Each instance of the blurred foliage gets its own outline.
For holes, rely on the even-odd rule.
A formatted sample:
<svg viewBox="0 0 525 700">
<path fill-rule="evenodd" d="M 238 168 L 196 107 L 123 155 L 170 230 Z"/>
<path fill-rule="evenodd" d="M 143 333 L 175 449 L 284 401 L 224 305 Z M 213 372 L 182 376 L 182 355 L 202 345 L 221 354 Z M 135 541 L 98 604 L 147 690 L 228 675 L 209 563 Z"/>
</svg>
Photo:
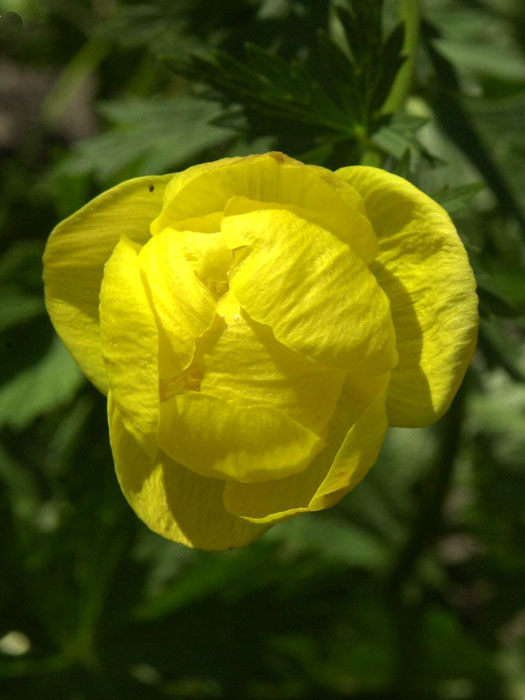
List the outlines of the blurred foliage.
<svg viewBox="0 0 525 700">
<path fill-rule="evenodd" d="M 0 15 L 0 147 L 3 167 L 0 182 L 0 518 L 3 546 L 0 573 L 0 697 L 4 700 L 109 700 L 150 699 L 297 700 L 320 699 L 522 700 L 525 696 L 525 356 L 524 351 L 525 271 L 525 6 L 521 0 L 426 0 L 419 23 L 406 13 L 418 3 L 405 0 L 366 1 L 248 0 L 212 4 L 207 0 L 5 0 Z M 88 386 L 52 330 L 43 309 L 40 258 L 51 227 L 102 189 L 125 177 L 178 170 L 203 160 L 273 148 L 331 168 L 359 162 L 381 165 L 412 180 L 450 210 L 463 237 L 478 278 L 483 319 L 478 352 L 467 380 L 448 414 L 431 430 L 391 430 L 379 461 L 362 484 L 335 509 L 283 523 L 245 550 L 213 555 L 190 551 L 152 535 L 125 504 L 114 476 L 107 437 L 104 399 Z M 419 26 L 417 52 L 405 50 Z"/>
</svg>

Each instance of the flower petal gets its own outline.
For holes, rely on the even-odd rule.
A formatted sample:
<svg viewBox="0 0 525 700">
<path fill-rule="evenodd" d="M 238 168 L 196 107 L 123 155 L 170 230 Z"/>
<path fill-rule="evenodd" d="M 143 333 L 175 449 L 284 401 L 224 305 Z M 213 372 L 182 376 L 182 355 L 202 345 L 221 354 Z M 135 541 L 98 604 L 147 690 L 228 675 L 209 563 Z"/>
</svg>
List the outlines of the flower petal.
<svg viewBox="0 0 525 700">
<path fill-rule="evenodd" d="M 153 454 L 156 449 L 156 439 L 159 417 L 158 334 L 157 327 L 142 280 L 138 256 L 140 245 L 122 237 L 106 265 L 100 296 L 100 328 L 103 357 L 109 377 L 109 386 L 126 427 L 143 448 Z"/>
<path fill-rule="evenodd" d="M 158 445 L 171 457 L 192 471 L 207 477 L 245 481 L 260 481 L 279 478 L 301 471 L 321 448 L 323 443 L 318 436 L 275 409 L 256 406 L 236 406 L 217 398 L 194 392 L 174 396 L 162 403 Z"/>
<path fill-rule="evenodd" d="M 374 463 L 380 450 L 387 426 L 385 406 L 385 395 L 390 373 L 377 377 L 363 377 L 347 379 L 330 425 L 326 447 L 305 471 L 278 481 L 270 481 L 259 484 L 243 484 L 233 481 L 225 483 L 224 500 L 226 509 L 236 515 L 257 523 L 274 523 L 299 513 L 329 507 L 337 502 L 356 485 Z"/>
<path fill-rule="evenodd" d="M 345 376 L 343 371 L 326 367 L 290 350 L 275 339 L 269 327 L 255 322 L 240 308 L 238 302 L 229 305 L 226 323 L 213 344 L 209 343 L 202 356 L 203 376 L 201 384 L 201 392 L 240 406 L 258 405 L 277 409 L 322 437 L 327 423 L 331 417 L 338 399 Z M 224 312 L 225 304 L 220 304 L 219 313 Z"/>
<path fill-rule="evenodd" d="M 207 231 L 218 229 L 208 228 L 216 224 L 215 214 L 224 210 L 231 197 L 238 196 L 269 203 L 294 206 L 306 210 L 326 228 L 346 242 L 350 243 L 367 264 L 374 259 L 377 249 L 377 243 L 371 224 L 363 214 L 363 207 L 360 197 L 354 189 L 325 169 L 312 166 L 307 166 L 280 153 L 269 153 L 238 159 L 225 159 L 210 166 L 196 166 L 172 181 L 166 191 L 162 212 L 152 224 L 151 229 L 153 235 L 160 233 L 166 227 Z"/>
<path fill-rule="evenodd" d="M 325 478 L 317 490 L 309 505 L 309 510 L 318 510 L 328 508 L 333 506 L 359 483 L 376 461 L 382 446 L 388 425 L 385 403 L 387 382 L 383 388 L 361 415 L 348 432 Z"/>
<path fill-rule="evenodd" d="M 230 216 L 263 210 L 286 210 L 291 212 L 301 219 L 311 222 L 330 232 L 333 236 L 350 245 L 358 252 L 353 243 L 353 236 L 360 223 L 355 221 L 356 211 L 349 209 L 343 213 L 334 211 L 333 207 L 325 209 L 308 209 L 309 201 L 305 201 L 302 206 L 286 203 L 256 200 L 241 196 L 232 196 L 225 205 L 224 216 Z M 369 264 L 374 258 L 371 254 L 365 262 Z M 359 213 L 359 219 L 363 218 Z"/>
<path fill-rule="evenodd" d="M 379 240 L 379 253 L 371 268 L 390 300 L 400 364 L 393 371 L 387 401 L 389 424 L 405 427 L 425 426 L 435 421 L 446 411 L 462 380 L 475 348 L 478 324 L 477 299 L 474 279 L 465 250 L 447 213 L 435 202 L 404 179 L 375 168 L 358 166 L 338 170 L 336 174 L 357 189 L 364 199 L 368 217 L 373 225 Z"/>
<path fill-rule="evenodd" d="M 89 379 L 103 392 L 107 391 L 107 378 L 100 351 L 99 320 L 99 295 L 104 266 L 122 235 L 143 244 L 150 236 L 149 225 L 161 209 L 163 192 L 172 175 L 158 177 L 148 176 L 127 181 L 103 193 L 57 226 L 49 238 L 44 257 L 44 275 L 47 308 L 56 330 Z"/>
<path fill-rule="evenodd" d="M 391 368 L 396 361 L 395 342 L 388 299 L 367 267 L 353 249 L 337 239 L 324 229 L 285 210 L 264 210 L 224 217 L 221 230 L 228 246 L 236 247 L 244 243 L 243 258 L 231 269 L 230 286 L 241 305 L 254 320 L 270 326 L 277 340 L 291 349 L 328 366 L 352 371 L 359 367 L 365 372 L 379 374 Z"/>
<path fill-rule="evenodd" d="M 127 430 L 110 392 L 108 399 L 108 412 L 112 450 L 118 479 L 123 492 L 130 505 L 150 529 L 162 536 L 190 547 L 206 550 L 223 550 L 244 546 L 262 534 L 267 527 L 252 524 L 225 511 L 223 500 L 224 482 L 202 477 L 186 469 L 160 451 L 153 459 L 146 454 Z"/>
<path fill-rule="evenodd" d="M 233 261 L 232 252 L 226 247 L 221 233 L 202 233 L 190 231 L 178 232 L 180 246 L 184 255 L 192 267 L 197 277 L 213 291 L 214 283 L 227 283 L 229 270 Z"/>
<path fill-rule="evenodd" d="M 140 252 L 139 261 L 154 311 L 164 332 L 161 342 L 168 342 L 176 360 L 175 372 L 181 372 L 190 365 L 195 349 L 195 342 L 211 325 L 215 316 L 215 300 L 210 290 L 198 278 L 184 254 L 178 231 L 166 230 L 161 234 L 150 239 Z"/>
</svg>

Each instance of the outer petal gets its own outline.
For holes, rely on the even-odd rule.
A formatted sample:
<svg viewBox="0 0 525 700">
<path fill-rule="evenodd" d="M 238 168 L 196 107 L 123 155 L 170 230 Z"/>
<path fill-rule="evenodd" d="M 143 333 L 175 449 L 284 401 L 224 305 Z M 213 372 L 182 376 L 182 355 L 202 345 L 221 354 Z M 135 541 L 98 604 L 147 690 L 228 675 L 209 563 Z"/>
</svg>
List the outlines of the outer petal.
<svg viewBox="0 0 525 700">
<path fill-rule="evenodd" d="M 149 227 L 151 222 L 160 211 L 164 190 L 172 175 L 156 177 L 143 177 L 127 181 L 103 193 L 56 227 L 49 239 L 44 256 L 44 276 L 47 309 L 57 331 L 74 357 L 90 380 L 103 392 L 107 391 L 107 378 L 100 351 L 99 322 L 99 295 L 104 266 L 122 235 L 143 244 L 150 236 Z"/>
<path fill-rule="evenodd" d="M 126 427 L 139 442 L 151 453 L 155 453 L 159 413 L 158 336 L 157 326 L 142 281 L 138 258 L 139 246 L 124 237 L 116 247 L 106 266 L 100 297 L 100 326 L 103 358 L 109 375 L 109 385 Z"/>
<path fill-rule="evenodd" d="M 237 406 L 213 397 L 194 392 L 174 396 L 162 404 L 159 434 L 159 445 L 166 453 L 189 469 L 204 476 L 244 481 L 263 481 L 269 479 L 278 479 L 303 470 L 323 445 L 322 440 L 315 434 L 275 409 L 257 406 Z"/>
<path fill-rule="evenodd" d="M 200 392 L 222 399 L 239 406 L 259 405 L 277 409 L 319 435 L 324 437 L 326 425 L 333 413 L 346 373 L 311 361 L 302 355 L 290 350 L 275 339 L 269 327 L 255 322 L 246 315 L 237 303 L 232 303 L 225 318 L 226 324 L 211 347 L 205 350 L 202 361 L 203 373 Z M 224 313 L 225 304 L 219 304 L 219 313 Z"/>
<path fill-rule="evenodd" d="M 387 425 L 385 406 L 385 393 L 390 377 L 389 373 L 379 377 L 366 377 L 347 379 L 332 421 L 327 439 L 327 446 L 304 472 L 281 480 L 255 484 L 240 484 L 236 482 L 227 482 L 224 494 L 224 502 L 228 511 L 253 522 L 274 523 L 299 513 L 329 507 L 335 504 L 360 481 L 375 461 L 382 445 Z"/>
<path fill-rule="evenodd" d="M 225 159 L 216 163 L 189 169 L 183 176 L 173 180 L 166 192 L 162 212 L 152 225 L 151 230 L 154 236 L 167 227 L 205 231 L 216 231 L 217 219 L 215 214 L 223 211 L 230 197 L 239 196 L 264 202 L 295 206 L 312 212 L 322 225 L 346 242 L 350 243 L 367 264 L 374 259 L 377 249 L 377 243 L 372 227 L 363 213 L 363 206 L 360 197 L 354 189 L 335 177 L 331 172 L 321 168 L 306 165 L 276 152 L 237 159 Z"/>
<path fill-rule="evenodd" d="M 309 510 L 318 510 L 328 508 L 334 505 L 360 482 L 377 459 L 383 442 L 388 425 L 385 403 L 386 385 L 380 393 L 371 403 L 348 432 L 325 478 L 317 490 L 309 505 Z"/>
<path fill-rule="evenodd" d="M 195 342 L 211 325 L 215 316 L 215 300 L 210 290 L 197 278 L 191 265 L 187 260 L 178 237 L 178 232 L 167 230 L 152 239 L 142 248 L 139 258 L 141 269 L 143 273 L 154 311 L 165 333 L 165 339 L 169 344 L 177 361 L 179 371 L 186 369 L 194 356 Z"/>
<path fill-rule="evenodd" d="M 268 528 L 250 523 L 226 512 L 223 505 L 224 482 L 204 478 L 184 468 L 161 452 L 153 459 L 146 454 L 127 430 L 110 392 L 108 406 L 110 436 L 117 476 L 125 497 L 140 518 L 156 533 L 187 546 L 208 550 L 223 550 L 244 546 L 262 534 Z"/>
<path fill-rule="evenodd" d="M 465 250 L 447 213 L 434 201 L 403 179 L 375 168 L 357 166 L 338 170 L 336 174 L 357 189 L 364 199 L 368 217 L 373 225 L 379 240 L 379 254 L 371 268 L 390 300 L 396 335 L 399 363 L 393 372 L 387 399 L 389 424 L 406 427 L 425 426 L 435 421 L 446 411 L 462 380 L 475 348 L 478 324 L 477 299 L 474 279 Z"/>
<path fill-rule="evenodd" d="M 354 251 L 322 228 L 304 220 L 286 210 L 265 210 L 224 217 L 222 228 L 226 243 L 233 248 L 247 244 L 243 259 L 231 270 L 230 287 L 242 306 L 255 321 L 269 325 L 278 341 L 295 351 L 331 367 L 350 370 L 360 367 L 368 373 L 381 374 L 396 362 L 395 341 L 388 300 L 368 268 Z"/>
</svg>

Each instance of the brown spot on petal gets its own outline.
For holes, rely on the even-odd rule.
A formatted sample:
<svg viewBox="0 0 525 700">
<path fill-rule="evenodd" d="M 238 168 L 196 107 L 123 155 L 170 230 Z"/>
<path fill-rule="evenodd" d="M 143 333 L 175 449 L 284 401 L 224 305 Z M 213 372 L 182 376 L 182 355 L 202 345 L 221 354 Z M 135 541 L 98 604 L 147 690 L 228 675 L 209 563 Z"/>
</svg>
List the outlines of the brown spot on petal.
<svg viewBox="0 0 525 700">
<path fill-rule="evenodd" d="M 271 152 L 267 154 L 275 160 L 282 163 L 288 161 L 289 159 L 286 155 L 281 152 L 275 151 Z"/>
</svg>

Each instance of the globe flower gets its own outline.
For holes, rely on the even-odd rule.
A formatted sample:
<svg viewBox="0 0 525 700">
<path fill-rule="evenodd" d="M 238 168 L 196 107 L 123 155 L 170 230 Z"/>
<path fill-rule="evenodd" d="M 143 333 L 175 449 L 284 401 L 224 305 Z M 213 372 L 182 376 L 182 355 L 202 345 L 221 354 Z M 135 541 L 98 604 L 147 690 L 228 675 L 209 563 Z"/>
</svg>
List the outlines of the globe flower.
<svg viewBox="0 0 525 700">
<path fill-rule="evenodd" d="M 191 547 L 215 550 L 244 546 L 281 519 L 333 506 L 359 482 L 378 456 L 388 425 L 411 427 L 431 425 L 448 409 L 474 351 L 478 320 L 475 284 L 465 250 L 449 217 L 441 207 L 407 181 L 379 169 L 357 166 L 332 172 L 318 166 L 307 166 L 278 152 L 201 164 L 178 174 L 132 179 L 106 191 L 56 227 L 48 242 L 44 259 L 47 308 L 56 329 L 89 379 L 107 396 L 111 447 L 121 490 L 137 514 L 155 532 Z"/>
</svg>

